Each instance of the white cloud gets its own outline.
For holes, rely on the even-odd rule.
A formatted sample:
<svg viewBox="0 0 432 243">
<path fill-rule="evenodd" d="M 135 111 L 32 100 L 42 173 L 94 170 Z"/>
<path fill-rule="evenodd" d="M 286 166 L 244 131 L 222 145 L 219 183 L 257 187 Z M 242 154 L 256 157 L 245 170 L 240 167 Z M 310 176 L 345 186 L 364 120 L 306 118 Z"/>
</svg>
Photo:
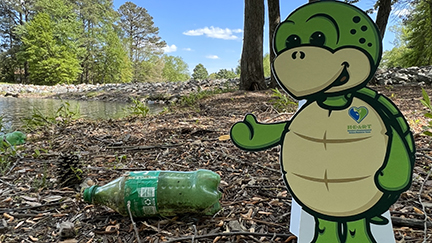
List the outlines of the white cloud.
<svg viewBox="0 0 432 243">
<path fill-rule="evenodd" d="M 206 58 L 211 59 L 218 59 L 220 58 L 216 55 L 207 55 Z"/>
<path fill-rule="evenodd" d="M 192 49 L 190 48 L 183 48 L 183 50 L 188 51 L 192 51 Z"/>
<path fill-rule="evenodd" d="M 164 52 L 165 53 L 169 53 L 177 51 L 177 46 L 175 46 L 174 44 L 170 46 L 169 45 L 165 47 L 162 48 Z"/>
<path fill-rule="evenodd" d="M 182 33 L 185 35 L 193 36 L 197 36 L 206 35 L 207 37 L 220 39 L 229 40 L 235 40 L 239 38 L 240 37 L 234 34 L 236 33 L 240 33 L 244 32 L 240 29 L 230 29 L 226 28 L 224 29 L 217 27 L 211 26 L 210 28 L 208 27 L 203 28 L 194 30 L 190 30 Z"/>
</svg>

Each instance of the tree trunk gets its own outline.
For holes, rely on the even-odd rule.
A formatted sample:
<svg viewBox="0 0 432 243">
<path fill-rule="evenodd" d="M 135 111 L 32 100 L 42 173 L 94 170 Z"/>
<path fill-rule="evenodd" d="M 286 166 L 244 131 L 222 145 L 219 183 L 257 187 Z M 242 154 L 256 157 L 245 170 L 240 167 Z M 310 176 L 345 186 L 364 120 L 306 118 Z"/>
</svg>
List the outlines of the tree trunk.
<svg viewBox="0 0 432 243">
<path fill-rule="evenodd" d="M 269 25 L 269 40 L 270 46 L 269 50 L 270 54 L 270 62 L 272 63 L 276 56 L 275 52 L 273 50 L 273 39 L 275 31 L 277 26 L 280 22 L 280 9 L 279 0 L 268 0 L 268 5 Z M 274 76 L 271 73 L 270 88 L 274 88 L 278 85 Z"/>
<path fill-rule="evenodd" d="M 262 90 L 266 88 L 264 77 L 263 64 L 263 38 L 264 16 L 264 0 L 245 0 L 244 28 L 243 51 L 242 49 L 241 63 L 240 90 L 246 90 L 251 91 L 258 90 Z"/>
<path fill-rule="evenodd" d="M 384 38 L 384 36 L 386 28 L 391 10 L 392 4 L 392 0 L 379 0 L 378 3 L 378 11 L 376 19 L 376 24 L 381 34 L 381 38 Z"/>
</svg>

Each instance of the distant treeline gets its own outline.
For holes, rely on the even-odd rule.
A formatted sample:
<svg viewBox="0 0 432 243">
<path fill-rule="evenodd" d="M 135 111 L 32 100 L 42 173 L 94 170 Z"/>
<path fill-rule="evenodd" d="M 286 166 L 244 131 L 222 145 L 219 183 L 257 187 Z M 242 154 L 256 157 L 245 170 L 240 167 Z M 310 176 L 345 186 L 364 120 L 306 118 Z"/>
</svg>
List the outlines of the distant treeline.
<svg viewBox="0 0 432 243">
<path fill-rule="evenodd" d="M 75 84 L 80 83 L 115 83 L 137 81 L 183 81 L 189 79 L 188 66 L 180 57 L 164 55 L 162 48 L 167 45 L 158 35 L 158 30 L 147 10 L 130 2 L 126 2 L 115 12 L 112 0 L 1 0 L 0 5 L 0 82 L 25 83 L 53 85 L 59 83 Z"/>
</svg>

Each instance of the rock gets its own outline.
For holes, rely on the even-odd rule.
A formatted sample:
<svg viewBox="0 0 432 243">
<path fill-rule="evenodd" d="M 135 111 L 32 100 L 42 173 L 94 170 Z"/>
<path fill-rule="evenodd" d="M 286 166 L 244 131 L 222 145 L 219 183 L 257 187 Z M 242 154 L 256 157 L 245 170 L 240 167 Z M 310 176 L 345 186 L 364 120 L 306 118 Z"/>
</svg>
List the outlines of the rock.
<svg viewBox="0 0 432 243">
<path fill-rule="evenodd" d="M 75 230 L 74 225 L 72 222 L 68 221 L 64 222 L 62 222 L 59 226 L 59 234 L 62 239 L 74 238 L 76 233 Z"/>
<path fill-rule="evenodd" d="M 9 229 L 7 223 L 5 219 L 1 219 L 0 222 L 0 234 L 5 234 Z"/>
</svg>

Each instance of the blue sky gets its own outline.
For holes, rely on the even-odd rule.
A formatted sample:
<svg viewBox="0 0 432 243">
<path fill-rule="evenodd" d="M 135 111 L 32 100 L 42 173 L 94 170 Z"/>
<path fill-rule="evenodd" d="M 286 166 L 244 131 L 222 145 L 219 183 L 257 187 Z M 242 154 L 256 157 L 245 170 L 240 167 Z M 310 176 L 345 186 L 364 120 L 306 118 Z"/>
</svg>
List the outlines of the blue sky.
<svg viewBox="0 0 432 243">
<path fill-rule="evenodd" d="M 209 73 L 217 72 L 221 69 L 231 69 L 236 67 L 241 56 L 242 49 L 244 0 L 130 0 L 137 5 L 146 8 L 148 12 L 153 18 L 155 26 L 159 28 L 159 35 L 167 44 L 165 51 L 168 55 L 179 56 L 188 64 L 191 75 L 195 66 L 200 63 L 203 64 Z M 281 18 L 284 19 L 294 10 L 308 1 L 306 0 L 302 1 L 284 0 L 280 1 Z M 394 36 L 391 32 L 387 30 L 383 42 L 385 50 L 391 49 Z M 266 14 L 265 20 L 264 41 L 264 53 L 269 53 L 268 30 L 268 19 Z M 360 3 L 356 5 L 364 10 L 372 8 L 375 2 L 374 0 L 360 0 Z M 116 9 L 123 4 L 126 0 L 114 0 L 114 5 Z M 394 20 L 388 24 L 390 26 L 395 24 L 395 18 L 390 18 Z M 371 16 L 373 20 L 376 16 Z"/>
</svg>

